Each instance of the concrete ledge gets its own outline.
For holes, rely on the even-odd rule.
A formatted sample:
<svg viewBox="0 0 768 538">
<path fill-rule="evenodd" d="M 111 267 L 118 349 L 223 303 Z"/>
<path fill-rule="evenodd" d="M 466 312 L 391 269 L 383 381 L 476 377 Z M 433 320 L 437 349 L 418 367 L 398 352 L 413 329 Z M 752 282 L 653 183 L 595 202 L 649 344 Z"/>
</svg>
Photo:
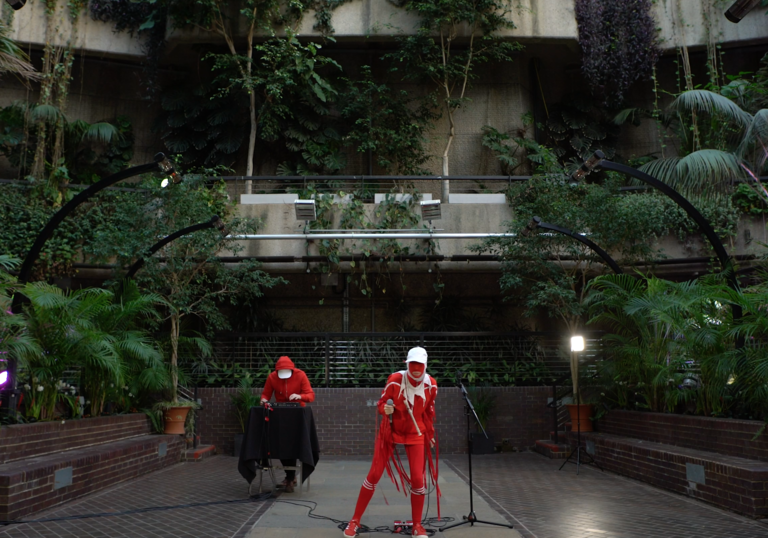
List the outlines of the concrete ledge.
<svg viewBox="0 0 768 538">
<path fill-rule="evenodd" d="M 13 520 L 83 496 L 116 484 L 179 462 L 184 443 L 180 436 L 162 435 L 147 435 L 133 439 L 124 440 L 29 459 L 0 466 L 0 520 Z"/>
<path fill-rule="evenodd" d="M 134 414 L 118 415 L 70 420 L 62 420 L 12 425 L 0 429 L 0 464 L 48 454 L 60 453 L 65 450 L 91 446 L 151 434 L 151 428 L 147 417 L 143 412 Z"/>
<path fill-rule="evenodd" d="M 768 517 L 768 463 L 705 451 L 601 433 L 582 433 L 582 443 L 598 463 L 607 470 L 645 482 L 655 486 L 682 494 L 755 518 Z M 575 442 L 575 434 L 570 433 L 570 440 Z"/>
<path fill-rule="evenodd" d="M 501 193 L 487 193 L 465 194 L 449 194 L 449 203 L 456 204 L 506 204 L 507 202 L 505 194 Z"/>
</svg>

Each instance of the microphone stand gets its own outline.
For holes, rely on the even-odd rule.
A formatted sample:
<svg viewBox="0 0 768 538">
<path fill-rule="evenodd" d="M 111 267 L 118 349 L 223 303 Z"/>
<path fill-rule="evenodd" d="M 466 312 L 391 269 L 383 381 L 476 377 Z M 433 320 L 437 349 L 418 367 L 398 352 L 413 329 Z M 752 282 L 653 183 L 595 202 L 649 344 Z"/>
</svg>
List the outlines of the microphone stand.
<svg viewBox="0 0 768 538">
<path fill-rule="evenodd" d="M 480 428 L 483 434 L 487 439 L 488 436 L 480 421 L 478 416 L 471 402 L 467 391 L 460 379 L 457 382 L 462 393 L 465 403 L 465 414 L 467 418 L 467 436 L 468 452 L 469 480 L 470 504 L 470 510 L 469 514 L 463 517 L 463 521 L 447 526 L 439 528 L 439 532 L 443 532 L 449 529 L 469 523 L 472 527 L 476 523 L 480 523 L 510 528 L 515 528 L 511 525 L 481 520 L 478 519 L 474 511 L 473 500 L 472 455 L 473 443 L 472 445 L 470 416 L 474 416 L 476 423 Z"/>
</svg>

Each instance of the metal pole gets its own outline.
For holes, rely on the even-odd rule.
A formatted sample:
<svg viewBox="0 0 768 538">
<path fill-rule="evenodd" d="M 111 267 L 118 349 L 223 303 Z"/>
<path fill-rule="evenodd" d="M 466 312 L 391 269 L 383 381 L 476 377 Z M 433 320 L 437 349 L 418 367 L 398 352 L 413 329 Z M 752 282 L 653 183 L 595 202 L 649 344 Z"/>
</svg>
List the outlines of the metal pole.
<svg viewBox="0 0 768 538">
<path fill-rule="evenodd" d="M 605 251 L 592 241 L 588 239 L 582 234 L 578 234 L 562 227 L 543 222 L 540 217 L 534 216 L 532 219 L 536 226 L 540 228 L 554 231 L 568 236 L 584 244 L 601 257 L 611 268 L 616 274 L 623 274 L 622 270 L 615 260 L 608 255 L 606 251 Z"/>
<path fill-rule="evenodd" d="M 433 233 L 428 231 L 423 233 L 417 232 L 382 233 L 368 232 L 336 233 L 310 233 L 288 234 L 252 234 L 230 235 L 226 239 L 243 240 L 300 240 L 305 241 L 309 240 L 362 239 L 432 239 L 436 240 L 445 239 L 482 239 L 495 237 L 504 238 L 513 238 L 518 235 L 514 233 L 491 233 L 487 232 L 477 233 Z"/>
<path fill-rule="evenodd" d="M 215 227 L 219 221 L 219 216 L 215 216 L 209 221 L 208 221 L 190 226 L 177 231 L 167 236 L 151 247 L 147 252 L 146 256 L 141 257 L 130 267 L 125 276 L 128 279 L 132 278 L 135 274 L 145 263 L 145 258 L 150 257 L 162 247 L 178 238 L 189 234 L 199 230 Z"/>
</svg>

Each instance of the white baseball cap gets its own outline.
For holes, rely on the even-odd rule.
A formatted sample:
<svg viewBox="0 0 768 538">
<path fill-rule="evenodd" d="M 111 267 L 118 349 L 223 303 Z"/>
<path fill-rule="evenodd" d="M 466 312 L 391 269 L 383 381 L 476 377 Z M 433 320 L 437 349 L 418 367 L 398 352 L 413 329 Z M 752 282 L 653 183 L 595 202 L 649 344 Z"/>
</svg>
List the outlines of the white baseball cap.
<svg viewBox="0 0 768 538">
<path fill-rule="evenodd" d="M 278 377 L 281 379 L 287 379 L 291 377 L 292 375 L 292 370 L 290 369 L 281 369 L 277 371 Z"/>
<path fill-rule="evenodd" d="M 421 347 L 415 347 L 410 349 L 407 356 L 406 363 L 413 362 L 417 362 L 426 365 L 427 363 L 427 353 L 425 349 Z"/>
</svg>

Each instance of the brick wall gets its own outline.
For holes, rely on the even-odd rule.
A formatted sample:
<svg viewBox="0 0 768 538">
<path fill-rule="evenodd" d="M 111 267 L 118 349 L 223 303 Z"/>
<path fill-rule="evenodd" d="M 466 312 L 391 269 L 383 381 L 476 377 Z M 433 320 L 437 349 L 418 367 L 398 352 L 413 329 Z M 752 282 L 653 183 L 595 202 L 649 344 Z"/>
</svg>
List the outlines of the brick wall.
<svg viewBox="0 0 768 538">
<path fill-rule="evenodd" d="M 582 444 L 586 445 L 587 440 L 594 442 L 595 460 L 604 469 L 713 504 L 751 517 L 760 518 L 768 516 L 768 463 L 682 447 L 672 446 L 636 439 L 617 437 L 600 433 L 582 433 Z M 699 472 L 689 474 L 689 465 L 700 466 Z M 575 435 L 571 433 L 571 441 L 575 440 Z"/>
<path fill-rule="evenodd" d="M 768 434 L 763 434 L 753 441 L 753 437 L 764 425 L 762 421 L 739 420 L 632 411 L 612 411 L 598 421 L 598 431 L 605 433 L 695 449 L 710 451 L 721 454 L 764 461 L 768 461 Z"/>
<path fill-rule="evenodd" d="M 0 520 L 9 520 L 18 518 L 82 496 L 178 462 L 184 445 L 182 437 L 173 435 L 147 435 L 141 437 L 116 441 L 106 444 L 72 450 L 59 454 L 19 461 L 10 464 L 0 465 Z M 72 483 L 63 487 L 55 488 L 55 472 L 71 468 Z"/>
<path fill-rule="evenodd" d="M 378 388 L 365 389 L 351 388 L 315 388 L 316 400 L 312 404 L 322 455 L 369 455 L 373 453 L 377 413 L 375 407 L 382 390 Z M 496 393 L 496 408 L 487 428 L 498 443 L 507 438 L 508 444 L 521 450 L 527 450 L 536 440 L 548 438 L 551 427 L 551 410 L 545 406 L 551 389 L 547 387 L 507 387 L 488 389 Z M 234 435 L 240 431 L 230 399 L 237 389 L 215 388 L 201 388 L 197 390 L 204 407 L 198 414 L 198 428 L 202 443 L 215 445 L 220 452 L 232 455 L 234 447 Z M 466 453 L 466 418 L 464 414 L 464 400 L 456 387 L 442 387 L 436 402 L 437 422 L 436 427 L 442 454 Z"/>
<path fill-rule="evenodd" d="M 12 461 L 55 453 L 66 450 L 150 434 L 151 430 L 147 415 L 141 413 L 110 416 L 61 421 L 53 421 L 30 424 L 11 425 L 0 429 L 0 464 Z"/>
</svg>

